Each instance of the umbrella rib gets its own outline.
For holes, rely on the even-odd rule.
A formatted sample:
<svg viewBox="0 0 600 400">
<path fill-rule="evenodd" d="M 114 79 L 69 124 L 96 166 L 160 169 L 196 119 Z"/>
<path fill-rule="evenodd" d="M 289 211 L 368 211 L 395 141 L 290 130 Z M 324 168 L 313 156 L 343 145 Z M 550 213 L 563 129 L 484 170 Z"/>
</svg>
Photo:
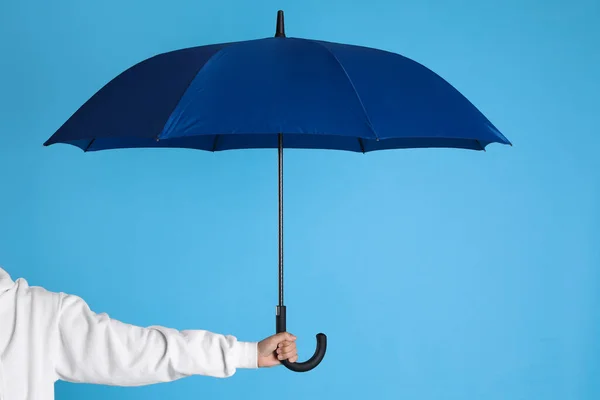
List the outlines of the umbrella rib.
<svg viewBox="0 0 600 400">
<path fill-rule="evenodd" d="M 365 149 L 364 144 L 362 138 L 359 137 L 358 139 L 359 145 L 363 154 L 365 153 Z"/>
<path fill-rule="evenodd" d="M 485 153 L 486 149 L 485 148 L 480 141 L 480 140 L 477 139 L 476 141 L 477 143 L 481 148 L 481 151 L 482 149 Z"/>
<path fill-rule="evenodd" d="M 212 149 L 211 151 L 214 152 L 216 151 L 217 147 L 218 140 L 220 135 L 218 134 L 216 134 L 213 142 Z"/>
<path fill-rule="evenodd" d="M 367 112 L 363 102 L 360 96 L 357 91 L 355 86 L 352 80 L 344 67 L 339 60 L 335 55 L 328 47 L 321 43 L 314 40 L 310 41 L 314 43 L 325 49 L 333 58 L 337 63 L 342 70 L 351 86 L 362 109 L 366 119 L 369 127 L 378 142 L 379 138 L 374 128 L 371 120 Z"/>
<path fill-rule="evenodd" d="M 88 151 L 96 139 L 97 138 L 93 138 L 89 143 L 84 150 L 84 153 Z"/>
</svg>

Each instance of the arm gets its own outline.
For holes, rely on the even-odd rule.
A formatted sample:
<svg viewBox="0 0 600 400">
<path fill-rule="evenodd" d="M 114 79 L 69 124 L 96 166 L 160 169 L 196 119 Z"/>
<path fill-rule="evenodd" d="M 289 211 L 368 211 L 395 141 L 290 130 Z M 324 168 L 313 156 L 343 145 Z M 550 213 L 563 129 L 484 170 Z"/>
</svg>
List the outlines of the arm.
<svg viewBox="0 0 600 400">
<path fill-rule="evenodd" d="M 171 381 L 192 375 L 202 375 L 223 378 L 232 376 L 238 368 L 258 368 L 257 343 L 238 341 L 234 336 L 226 336 L 202 330 L 179 331 L 163 327 L 152 327 L 144 328 L 126 324 L 110 318 L 105 314 L 97 314 L 91 311 L 87 304 L 77 296 L 61 294 L 57 326 L 57 344 L 55 354 L 55 369 L 58 379 L 73 382 L 103 384 L 117 386 L 136 386 Z"/>
</svg>

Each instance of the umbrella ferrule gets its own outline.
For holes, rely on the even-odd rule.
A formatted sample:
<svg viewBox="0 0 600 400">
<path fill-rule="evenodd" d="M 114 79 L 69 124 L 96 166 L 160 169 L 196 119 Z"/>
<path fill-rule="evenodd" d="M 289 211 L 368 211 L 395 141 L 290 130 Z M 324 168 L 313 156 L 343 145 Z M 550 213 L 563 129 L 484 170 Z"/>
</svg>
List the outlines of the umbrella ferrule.
<svg viewBox="0 0 600 400">
<path fill-rule="evenodd" d="M 280 9 L 277 14 L 277 19 L 276 32 L 275 37 L 286 37 L 285 33 L 284 18 L 284 12 Z"/>
</svg>

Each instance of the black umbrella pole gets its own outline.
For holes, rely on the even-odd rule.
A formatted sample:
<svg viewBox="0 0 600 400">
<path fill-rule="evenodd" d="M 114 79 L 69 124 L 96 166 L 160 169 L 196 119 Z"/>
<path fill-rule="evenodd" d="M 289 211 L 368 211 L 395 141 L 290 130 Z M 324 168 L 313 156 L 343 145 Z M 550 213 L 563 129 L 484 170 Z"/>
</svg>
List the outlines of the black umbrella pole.
<svg viewBox="0 0 600 400">
<path fill-rule="evenodd" d="M 286 332 L 286 308 L 284 304 L 283 271 L 284 248 L 283 243 L 283 135 L 279 133 L 278 142 L 278 165 L 279 181 L 278 185 L 279 191 L 279 304 L 276 310 L 276 333 Z M 317 366 L 321 362 L 325 355 L 327 344 L 327 337 L 322 333 L 316 334 L 317 346 L 316 351 L 310 359 L 305 362 L 299 363 L 292 363 L 286 360 L 281 363 L 287 368 L 296 372 L 306 372 L 311 370 Z"/>
<path fill-rule="evenodd" d="M 284 298 L 283 275 L 284 272 L 283 267 L 284 248 L 283 243 L 283 139 L 281 133 L 278 138 L 278 182 L 279 202 L 278 200 L 279 208 L 279 228 L 278 232 L 279 240 L 279 307 L 284 308 Z"/>
</svg>

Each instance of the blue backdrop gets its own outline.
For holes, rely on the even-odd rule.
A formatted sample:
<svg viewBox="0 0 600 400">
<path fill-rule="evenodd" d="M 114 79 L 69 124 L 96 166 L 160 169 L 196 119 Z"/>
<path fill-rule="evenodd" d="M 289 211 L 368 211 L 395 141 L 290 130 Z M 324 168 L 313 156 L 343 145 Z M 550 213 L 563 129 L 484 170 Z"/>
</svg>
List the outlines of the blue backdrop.
<svg viewBox="0 0 600 400">
<path fill-rule="evenodd" d="M 600 395 L 600 166 L 597 111 L 600 100 L 599 3 L 592 1 L 488 1 L 316 1 L 149 1 L 59 2 L 3 0 L 0 4 L 0 264 L 15 277 L 25 277 L 31 284 L 82 296 L 94 310 L 134 324 L 206 329 L 235 335 L 242 340 L 258 340 L 273 333 L 277 289 L 277 151 L 254 150 L 211 153 L 186 150 L 122 150 L 85 154 L 70 146 L 41 147 L 43 142 L 86 100 L 106 82 L 131 65 L 157 53 L 188 46 L 272 36 L 277 8 L 285 9 L 288 35 L 372 46 L 401 53 L 433 69 L 461 91 L 514 143 L 514 147 L 491 145 L 486 153 L 456 150 L 406 150 L 365 154 L 299 150 L 286 152 L 286 300 L 289 330 L 297 335 L 301 360 L 312 354 L 317 330 L 329 335 L 328 355 L 318 368 L 304 375 L 278 369 L 240 372 L 226 381 L 200 377 L 141 388 L 119 388 L 58 383 L 57 399 L 270 398 L 310 399 L 597 399 Z M 300 296 L 310 288 L 313 296 Z"/>
</svg>

